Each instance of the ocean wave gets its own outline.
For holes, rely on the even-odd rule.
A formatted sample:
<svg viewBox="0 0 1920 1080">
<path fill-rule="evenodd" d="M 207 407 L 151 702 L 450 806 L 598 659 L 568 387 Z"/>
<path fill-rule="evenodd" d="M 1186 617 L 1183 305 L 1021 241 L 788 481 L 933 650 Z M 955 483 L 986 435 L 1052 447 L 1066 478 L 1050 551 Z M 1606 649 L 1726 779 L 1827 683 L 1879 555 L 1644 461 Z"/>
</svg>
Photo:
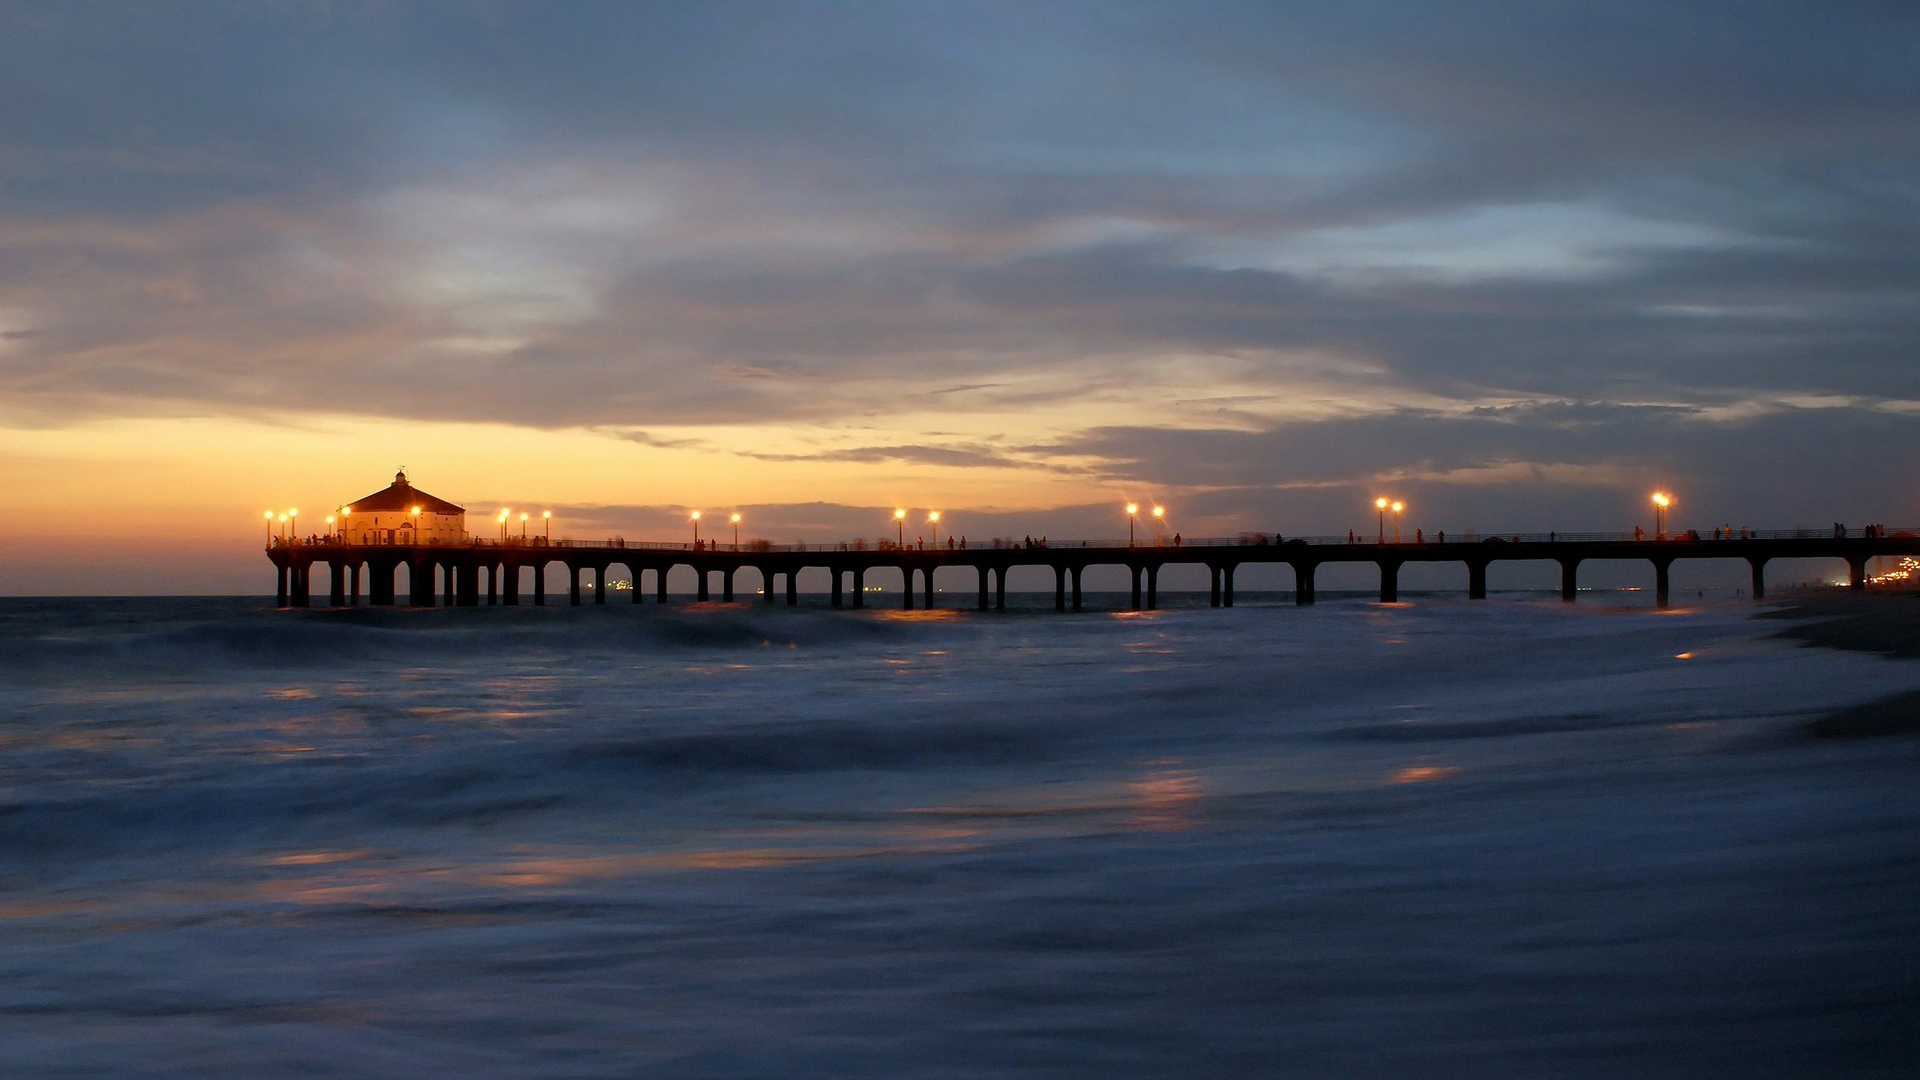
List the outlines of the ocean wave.
<svg viewBox="0 0 1920 1080">
<path fill-rule="evenodd" d="M 0 625 L 0 669 L 21 676 L 105 677 L 170 670 L 211 671 L 229 667 L 258 669 L 353 664 L 370 660 L 429 661 L 436 657 L 564 653 L 571 656 L 624 655 L 638 650 L 731 649 L 775 645 L 801 647 L 896 640 L 956 631 L 958 621 L 912 622 L 863 613 L 773 610 L 747 605 L 702 604 L 662 608 L 441 609 L 369 608 L 291 612 L 252 608 L 166 618 L 114 619 L 109 611 L 49 625 L 15 617 Z"/>
</svg>

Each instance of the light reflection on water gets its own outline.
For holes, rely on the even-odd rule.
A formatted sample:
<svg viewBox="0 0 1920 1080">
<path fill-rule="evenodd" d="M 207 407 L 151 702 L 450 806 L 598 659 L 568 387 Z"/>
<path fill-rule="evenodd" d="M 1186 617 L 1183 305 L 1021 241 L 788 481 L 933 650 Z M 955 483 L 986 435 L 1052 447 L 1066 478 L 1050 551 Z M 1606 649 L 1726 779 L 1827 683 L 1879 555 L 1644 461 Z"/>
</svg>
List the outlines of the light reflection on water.
<svg viewBox="0 0 1920 1080">
<path fill-rule="evenodd" d="M 1687 617 L 1568 609 L 1554 603 L 1126 613 L 1100 618 L 887 611 L 527 612 L 496 638 L 466 612 L 368 616 L 376 640 L 362 649 L 352 621 L 282 620 L 243 627 L 288 638 L 269 659 L 197 660 L 200 679 L 93 689 L 14 670 L 1 759 L 0 1038 L 20 1075 L 667 1076 L 1679 1076 L 1710 1059 L 1730 1076 L 1899 1075 L 1875 1033 L 1904 1030 L 1920 926 L 1901 897 L 1920 892 L 1910 742 L 1816 743 L 1795 733 L 1839 692 L 1866 698 L 1920 686 L 1909 666 L 1757 641 L 1745 615 L 1702 608 Z M 299 634 L 332 627 L 307 655 Z"/>
</svg>

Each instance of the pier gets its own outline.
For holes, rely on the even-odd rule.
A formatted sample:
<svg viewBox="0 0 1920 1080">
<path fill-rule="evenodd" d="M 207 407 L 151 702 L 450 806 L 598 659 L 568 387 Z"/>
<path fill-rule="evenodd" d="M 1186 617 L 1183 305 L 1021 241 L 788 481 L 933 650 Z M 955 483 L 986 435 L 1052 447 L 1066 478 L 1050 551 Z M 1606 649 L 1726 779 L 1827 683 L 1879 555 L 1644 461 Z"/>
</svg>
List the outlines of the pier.
<svg viewBox="0 0 1920 1080">
<path fill-rule="evenodd" d="M 888 599 L 907 609 L 936 606 L 935 574 L 961 578 L 977 592 L 977 610 L 1004 610 L 1008 572 L 1018 567 L 1043 567 L 1053 574 L 1056 611 L 1082 610 L 1082 574 L 1092 566 L 1121 566 L 1129 573 L 1131 609 L 1156 608 L 1161 570 L 1173 564 L 1207 567 L 1211 606 L 1233 606 L 1236 569 L 1249 564 L 1285 564 L 1292 569 L 1296 604 L 1314 604 L 1316 571 L 1329 564 L 1372 563 L 1378 570 L 1380 601 L 1398 601 L 1400 570 L 1409 563 L 1460 563 L 1470 599 L 1486 599 L 1488 567 L 1497 562 L 1549 561 L 1558 565 L 1561 598 L 1575 601 L 1581 565 L 1602 560 L 1648 563 L 1658 607 L 1670 605 L 1670 567 L 1682 559 L 1742 559 L 1749 565 L 1752 597 L 1765 599 L 1767 564 L 1775 559 L 1833 559 L 1845 564 L 1852 589 L 1865 589 L 1869 561 L 1877 557 L 1920 556 L 1920 529 L 1742 531 L 1737 537 L 1652 539 L 1629 534 L 1510 534 L 1401 543 L 1348 537 L 1277 537 L 1258 535 L 1139 544 L 1099 541 L 1048 544 L 1015 542 L 925 548 L 889 545 L 678 544 L 616 540 L 471 539 L 421 543 L 355 543 L 343 537 L 275 538 L 265 552 L 278 570 L 277 603 L 302 608 L 315 603 L 315 571 L 324 566 L 324 602 L 333 606 L 398 604 L 398 570 L 406 566 L 409 585 L 404 603 L 415 607 L 544 604 L 561 593 L 569 604 L 606 603 L 612 567 L 624 568 L 631 583 L 631 603 L 667 602 L 667 574 L 684 565 L 696 574 L 698 600 L 732 601 L 743 585 L 757 585 L 765 603 L 799 604 L 798 579 L 802 570 L 823 569 L 831 576 L 830 605 L 864 607 L 870 583 L 900 586 Z"/>
</svg>

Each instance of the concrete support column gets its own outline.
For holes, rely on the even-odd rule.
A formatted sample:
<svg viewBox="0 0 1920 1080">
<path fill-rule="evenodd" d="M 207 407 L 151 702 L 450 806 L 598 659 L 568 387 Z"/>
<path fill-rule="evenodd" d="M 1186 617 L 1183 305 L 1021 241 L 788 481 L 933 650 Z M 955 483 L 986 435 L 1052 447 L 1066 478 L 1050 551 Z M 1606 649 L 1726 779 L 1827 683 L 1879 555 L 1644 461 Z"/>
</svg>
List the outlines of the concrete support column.
<svg viewBox="0 0 1920 1080">
<path fill-rule="evenodd" d="M 630 565 L 631 583 L 631 595 L 630 600 L 633 605 L 640 605 L 643 601 L 644 591 L 643 587 L 645 569 L 637 565 Z"/>
<path fill-rule="evenodd" d="M 1075 612 L 1083 610 L 1081 577 L 1084 568 L 1079 566 L 1070 568 L 1072 608 Z"/>
<path fill-rule="evenodd" d="M 1009 567 L 1003 566 L 994 570 L 995 578 L 994 588 L 995 592 L 995 611 L 1004 611 L 1006 607 L 1006 579 Z"/>
<path fill-rule="evenodd" d="M 1222 568 L 1222 596 L 1223 606 L 1230 608 L 1234 606 L 1234 575 L 1238 564 L 1228 564 Z"/>
<path fill-rule="evenodd" d="M 410 564 L 410 604 L 416 607 L 434 607 L 434 568 L 431 562 L 421 559 L 417 559 Z"/>
<path fill-rule="evenodd" d="M 503 564 L 501 571 L 502 576 L 501 601 L 503 605 L 518 606 L 519 602 L 520 566 L 513 563 Z"/>
<path fill-rule="evenodd" d="M 772 604 L 776 602 L 776 573 L 763 566 L 756 568 L 761 575 L 763 583 L 762 587 L 763 603 Z"/>
<path fill-rule="evenodd" d="M 1753 599 L 1758 600 L 1765 599 L 1765 566 L 1768 560 L 1763 557 L 1759 558 L 1749 557 L 1751 576 L 1751 592 Z"/>
<path fill-rule="evenodd" d="M 703 602 L 711 600 L 708 568 L 702 565 L 695 565 L 695 570 L 697 578 L 696 600 Z"/>
<path fill-rule="evenodd" d="M 1318 564 L 1313 562 L 1290 564 L 1294 570 L 1296 581 L 1296 606 L 1307 606 L 1316 603 L 1315 577 Z"/>
<path fill-rule="evenodd" d="M 442 576 L 443 605 L 449 607 L 455 606 L 457 602 L 457 578 L 454 565 L 450 563 L 436 564 L 435 571 Z"/>
<path fill-rule="evenodd" d="M 853 591 L 852 606 L 857 609 L 864 608 L 864 583 L 865 567 L 853 570 Z"/>
<path fill-rule="evenodd" d="M 843 576 L 845 572 L 836 566 L 831 572 L 831 598 L 830 603 L 832 608 L 838 609 L 843 607 Z"/>
<path fill-rule="evenodd" d="M 361 587 L 360 579 L 361 573 L 360 564 L 356 562 L 348 567 L 349 577 L 347 600 L 349 605 L 358 605 Z"/>
<path fill-rule="evenodd" d="M 670 564 L 655 567 L 656 602 L 664 605 L 667 601 L 668 596 L 667 585 L 668 575 L 670 568 Z"/>
<path fill-rule="evenodd" d="M 978 588 L 977 611 L 988 611 L 990 606 L 989 589 L 989 570 L 986 566 L 975 565 L 978 579 Z"/>
<path fill-rule="evenodd" d="M 393 605 L 396 599 L 395 578 L 398 564 L 390 562 L 370 562 L 368 570 L 369 574 L 368 588 L 370 605 Z"/>
<path fill-rule="evenodd" d="M 570 584 L 570 605 L 575 606 L 580 606 L 582 602 L 581 590 L 582 586 L 580 576 L 582 568 L 568 564 Z"/>
<path fill-rule="evenodd" d="M 330 578 L 329 601 L 330 606 L 337 607 L 345 606 L 345 586 L 346 568 L 343 563 L 337 561 L 329 564 L 330 568 Z"/>
<path fill-rule="evenodd" d="M 1863 591 L 1865 587 L 1868 557 L 1862 556 L 1849 556 L 1847 560 L 1849 567 L 1849 588 L 1854 591 Z"/>
<path fill-rule="evenodd" d="M 1480 561 L 1471 561 L 1467 564 L 1469 573 L 1469 598 L 1479 600 L 1487 599 L 1487 563 Z"/>
<path fill-rule="evenodd" d="M 1057 565 L 1053 567 L 1056 577 L 1056 594 L 1055 599 L 1056 611 L 1066 611 L 1066 582 L 1067 572 L 1064 566 Z"/>
<path fill-rule="evenodd" d="M 1158 563 L 1148 565 L 1145 570 L 1146 578 L 1146 600 L 1145 605 L 1148 610 L 1153 610 L 1157 608 L 1157 578 L 1160 567 Z"/>
<path fill-rule="evenodd" d="M 452 569 L 455 583 L 456 601 L 460 606 L 479 606 L 479 581 L 480 567 L 470 563 L 463 563 Z M 489 605 L 496 603 L 496 578 L 494 566 L 490 564 L 485 569 L 487 580 L 486 600 Z"/>
<path fill-rule="evenodd" d="M 798 607 L 798 598 L 797 579 L 799 568 L 795 567 L 786 573 L 786 597 L 787 607 Z"/>
<path fill-rule="evenodd" d="M 902 569 L 903 577 L 903 600 L 904 610 L 910 610 L 914 609 L 915 573 L 911 566 L 903 565 Z"/>
<path fill-rule="evenodd" d="M 1655 571 L 1656 583 L 1656 607 L 1664 609 L 1670 606 L 1670 560 L 1654 559 L 1652 563 Z"/>
<path fill-rule="evenodd" d="M 288 601 L 292 607 L 310 607 L 310 564 L 292 566 L 289 577 L 290 591 Z"/>
<path fill-rule="evenodd" d="M 544 606 L 546 598 L 546 589 L 545 585 L 546 571 L 546 562 L 543 560 L 533 566 L 534 602 L 535 606 Z"/>
<path fill-rule="evenodd" d="M 1130 609 L 1138 611 L 1142 608 L 1142 584 L 1143 568 L 1137 565 L 1131 565 L 1129 569 L 1131 581 L 1130 598 Z"/>
<path fill-rule="evenodd" d="M 608 565 L 601 565 L 594 568 L 594 602 L 598 605 L 604 605 L 606 601 L 606 588 L 608 572 Z"/>
<path fill-rule="evenodd" d="M 936 567 L 930 564 L 924 571 L 924 607 L 928 610 L 932 610 L 935 606 L 935 592 L 934 579 Z"/>
<path fill-rule="evenodd" d="M 1382 603 L 1393 603 L 1398 601 L 1398 573 L 1402 563 L 1392 560 L 1381 560 L 1378 564 L 1381 576 L 1380 599 Z"/>
<path fill-rule="evenodd" d="M 1222 597 L 1221 588 L 1221 569 L 1217 566 L 1209 564 L 1207 568 L 1209 575 L 1209 607 L 1216 608 L 1221 606 Z"/>
<path fill-rule="evenodd" d="M 1562 569 L 1561 582 L 1561 600 L 1568 602 L 1574 602 L 1577 596 L 1577 570 L 1581 560 L 1577 558 L 1563 558 L 1558 560 Z"/>
</svg>

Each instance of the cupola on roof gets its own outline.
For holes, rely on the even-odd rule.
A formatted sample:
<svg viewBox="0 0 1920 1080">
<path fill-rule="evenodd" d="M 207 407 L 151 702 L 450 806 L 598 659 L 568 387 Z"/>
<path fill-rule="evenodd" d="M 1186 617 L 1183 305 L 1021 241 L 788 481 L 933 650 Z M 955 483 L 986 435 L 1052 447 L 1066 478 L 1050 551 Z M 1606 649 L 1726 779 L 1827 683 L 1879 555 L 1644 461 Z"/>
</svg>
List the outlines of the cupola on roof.
<svg viewBox="0 0 1920 1080">
<path fill-rule="evenodd" d="M 403 470 L 396 473 L 394 482 L 384 489 L 347 504 L 347 508 L 355 512 L 372 512 L 389 511 L 410 512 L 416 505 L 424 513 L 458 515 L 466 513 L 465 508 L 427 493 L 411 486 Z"/>
</svg>

